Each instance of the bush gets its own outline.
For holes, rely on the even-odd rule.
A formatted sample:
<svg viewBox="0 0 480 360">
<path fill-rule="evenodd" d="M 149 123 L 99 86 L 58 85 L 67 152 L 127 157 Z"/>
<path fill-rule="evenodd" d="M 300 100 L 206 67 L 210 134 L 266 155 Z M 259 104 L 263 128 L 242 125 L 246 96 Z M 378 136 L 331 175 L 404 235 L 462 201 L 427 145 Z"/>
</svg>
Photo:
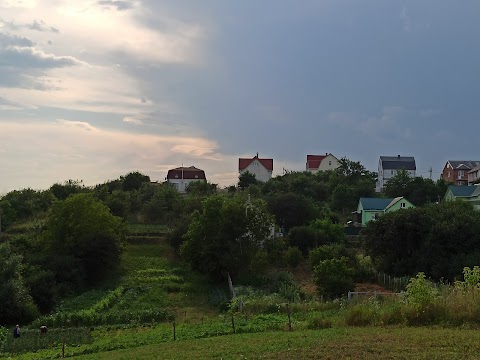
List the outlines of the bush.
<svg viewBox="0 0 480 360">
<path fill-rule="evenodd" d="M 333 327 L 332 326 L 332 322 L 330 319 L 326 319 L 318 316 L 313 318 L 308 321 L 307 326 L 308 329 L 319 330 L 329 328 Z"/>
<path fill-rule="evenodd" d="M 329 298 L 338 297 L 346 294 L 346 293 L 354 288 L 353 274 L 353 270 L 348 267 L 348 260 L 345 256 L 338 259 L 332 259 L 320 261 L 314 268 L 314 280 L 319 293 Z"/>
<path fill-rule="evenodd" d="M 314 269 L 320 262 L 325 260 L 339 258 L 347 255 L 346 249 L 343 244 L 333 244 L 329 245 L 325 245 L 318 247 L 310 252 L 309 257 L 309 262 L 312 269 Z"/>
<path fill-rule="evenodd" d="M 345 321 L 347 325 L 352 326 L 366 326 L 374 324 L 376 311 L 371 304 L 365 303 L 367 304 L 358 304 L 348 308 L 345 317 Z"/>
<path fill-rule="evenodd" d="M 294 268 L 295 268 L 299 265 L 303 258 L 302 253 L 297 247 L 289 247 L 286 252 L 286 260 L 288 265 Z"/>
</svg>

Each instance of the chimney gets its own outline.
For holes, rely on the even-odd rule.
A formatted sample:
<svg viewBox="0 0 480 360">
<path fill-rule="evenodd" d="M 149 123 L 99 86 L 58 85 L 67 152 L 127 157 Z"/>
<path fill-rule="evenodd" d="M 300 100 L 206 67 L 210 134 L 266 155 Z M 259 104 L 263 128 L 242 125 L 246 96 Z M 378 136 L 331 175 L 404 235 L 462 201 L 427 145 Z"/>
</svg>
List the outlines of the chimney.
<svg viewBox="0 0 480 360">
<path fill-rule="evenodd" d="M 400 157 L 400 155 L 396 155 L 398 156 L 399 159 Z"/>
</svg>

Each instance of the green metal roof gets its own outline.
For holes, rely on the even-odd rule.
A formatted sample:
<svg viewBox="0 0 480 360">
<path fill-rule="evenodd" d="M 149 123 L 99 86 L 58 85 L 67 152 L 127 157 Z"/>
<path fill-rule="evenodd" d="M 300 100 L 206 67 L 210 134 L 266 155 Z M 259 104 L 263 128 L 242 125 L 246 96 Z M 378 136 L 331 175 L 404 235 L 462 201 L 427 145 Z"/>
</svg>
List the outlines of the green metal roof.
<svg viewBox="0 0 480 360">
<path fill-rule="evenodd" d="M 452 193 L 455 197 L 470 197 L 476 189 L 476 186 L 469 186 L 463 185 L 465 186 L 450 185 L 448 188 Z"/>
<path fill-rule="evenodd" d="M 395 199 L 391 198 L 360 198 L 360 202 L 362 205 L 363 210 L 383 210 Z"/>
</svg>

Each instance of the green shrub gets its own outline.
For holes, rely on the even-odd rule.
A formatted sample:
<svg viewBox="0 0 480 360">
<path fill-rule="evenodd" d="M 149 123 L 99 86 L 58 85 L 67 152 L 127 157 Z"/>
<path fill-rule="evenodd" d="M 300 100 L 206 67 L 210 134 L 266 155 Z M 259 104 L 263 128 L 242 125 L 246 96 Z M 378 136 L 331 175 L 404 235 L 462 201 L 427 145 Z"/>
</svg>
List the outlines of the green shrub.
<svg viewBox="0 0 480 360">
<path fill-rule="evenodd" d="M 299 265 L 303 258 L 302 253 L 297 247 L 289 247 L 286 252 L 286 260 L 288 265 L 294 268 L 295 268 Z"/>
<path fill-rule="evenodd" d="M 331 328 L 332 326 L 332 322 L 330 319 L 326 319 L 322 317 L 318 316 L 309 320 L 307 324 L 307 328 L 309 329 L 318 330 L 322 329 Z"/>
<path fill-rule="evenodd" d="M 406 288 L 405 296 L 408 303 L 421 308 L 425 307 L 433 303 L 438 295 L 438 291 L 435 287 L 432 282 L 428 281 L 424 273 L 420 271 L 415 278 L 410 279 L 410 281 Z"/>
<path fill-rule="evenodd" d="M 333 244 L 329 245 L 324 245 L 316 248 L 309 252 L 309 262 L 312 269 L 314 269 L 321 261 L 338 258 L 342 257 L 347 255 L 346 249 L 343 244 Z"/>
<path fill-rule="evenodd" d="M 338 297 L 346 294 L 346 293 L 354 288 L 353 274 L 353 270 L 348 267 L 348 260 L 345 256 L 338 259 L 332 259 L 320 261 L 314 268 L 314 281 L 320 294 L 328 298 Z"/>
<path fill-rule="evenodd" d="M 365 304 L 360 304 L 354 305 L 348 308 L 345 317 L 345 321 L 347 325 L 352 326 L 366 326 L 371 325 L 375 323 L 375 318 L 376 310 L 372 305 L 368 303 L 363 303 Z"/>
</svg>

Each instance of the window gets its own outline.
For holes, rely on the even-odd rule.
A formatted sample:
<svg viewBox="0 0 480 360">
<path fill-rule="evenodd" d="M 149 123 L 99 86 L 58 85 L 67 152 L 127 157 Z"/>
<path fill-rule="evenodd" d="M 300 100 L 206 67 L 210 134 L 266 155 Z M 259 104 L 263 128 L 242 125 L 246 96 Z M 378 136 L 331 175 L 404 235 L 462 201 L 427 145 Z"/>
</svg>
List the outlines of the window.
<svg viewBox="0 0 480 360">
<path fill-rule="evenodd" d="M 458 173 L 458 177 L 459 179 L 464 177 L 464 170 L 459 170 Z"/>
<path fill-rule="evenodd" d="M 331 160 L 330 162 L 329 160 L 329 166 L 333 165 L 332 164 Z"/>
<path fill-rule="evenodd" d="M 255 162 L 254 161 L 253 166 L 258 166 L 258 164 L 259 163 Z"/>
<path fill-rule="evenodd" d="M 448 170 L 447 175 L 447 177 L 450 178 L 450 172 Z"/>
<path fill-rule="evenodd" d="M 195 178 L 198 179 L 198 175 L 195 175 Z"/>
<path fill-rule="evenodd" d="M 402 202 L 401 202 L 400 206 L 401 208 L 405 208 L 406 207 L 406 203 Z"/>
<path fill-rule="evenodd" d="M 175 178 L 178 178 L 178 174 L 177 175 L 176 173 Z"/>
<path fill-rule="evenodd" d="M 394 175 L 394 170 L 391 170 L 391 175 Z"/>
</svg>

